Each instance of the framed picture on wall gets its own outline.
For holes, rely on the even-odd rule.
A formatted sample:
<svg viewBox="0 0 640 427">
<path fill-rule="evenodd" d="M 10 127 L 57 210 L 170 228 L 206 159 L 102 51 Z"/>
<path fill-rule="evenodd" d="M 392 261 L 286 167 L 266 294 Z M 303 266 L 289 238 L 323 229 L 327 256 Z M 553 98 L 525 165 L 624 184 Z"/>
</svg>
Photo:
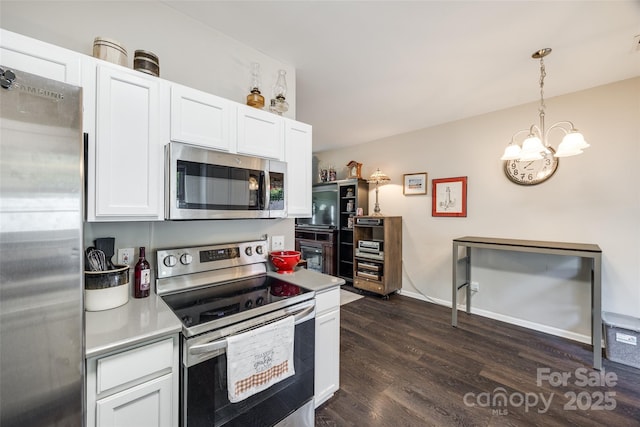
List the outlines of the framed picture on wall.
<svg viewBox="0 0 640 427">
<path fill-rule="evenodd" d="M 420 173 L 404 174 L 403 177 L 403 195 L 422 195 L 427 194 L 427 177 L 428 175 L 425 171 Z"/>
<path fill-rule="evenodd" d="M 432 216 L 437 217 L 467 217 L 467 177 L 453 177 L 455 178 L 432 179 Z"/>
</svg>

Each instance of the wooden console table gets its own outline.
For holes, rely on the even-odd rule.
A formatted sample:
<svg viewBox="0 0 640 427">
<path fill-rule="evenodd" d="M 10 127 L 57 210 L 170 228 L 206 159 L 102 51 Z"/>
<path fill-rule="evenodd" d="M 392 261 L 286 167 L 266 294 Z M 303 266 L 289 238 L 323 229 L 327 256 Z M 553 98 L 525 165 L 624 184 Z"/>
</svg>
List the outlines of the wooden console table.
<svg viewBox="0 0 640 427">
<path fill-rule="evenodd" d="M 593 367 L 600 371 L 602 367 L 602 335 L 601 312 L 601 258 L 602 252 L 599 246 L 594 244 L 586 244 L 540 241 L 475 237 L 468 236 L 459 238 L 453 240 L 452 280 L 452 326 L 457 328 L 457 291 L 466 285 L 466 312 L 470 315 L 471 307 L 471 248 L 500 250 L 580 257 L 591 260 L 591 307 L 593 359 Z M 466 253 L 464 258 L 465 264 L 465 281 L 461 285 L 457 284 L 458 247 L 466 247 Z"/>
</svg>

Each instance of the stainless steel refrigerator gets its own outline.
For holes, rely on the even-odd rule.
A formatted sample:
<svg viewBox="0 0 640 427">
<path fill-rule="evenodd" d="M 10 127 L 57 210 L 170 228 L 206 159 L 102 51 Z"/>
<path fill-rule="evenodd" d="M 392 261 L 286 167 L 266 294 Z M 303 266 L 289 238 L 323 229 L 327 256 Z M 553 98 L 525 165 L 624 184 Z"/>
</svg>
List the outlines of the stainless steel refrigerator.
<svg viewBox="0 0 640 427">
<path fill-rule="evenodd" d="M 83 270 L 82 232 L 83 201 L 81 88 L 0 66 L 0 386 L 0 426 L 82 426 L 84 405 Z"/>
</svg>

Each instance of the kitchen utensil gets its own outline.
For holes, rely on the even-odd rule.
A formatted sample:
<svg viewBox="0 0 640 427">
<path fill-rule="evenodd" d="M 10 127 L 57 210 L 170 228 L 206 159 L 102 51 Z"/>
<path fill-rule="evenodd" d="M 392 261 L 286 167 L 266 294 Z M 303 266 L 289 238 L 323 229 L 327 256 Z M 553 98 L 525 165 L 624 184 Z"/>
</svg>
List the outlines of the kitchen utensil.
<svg viewBox="0 0 640 427">
<path fill-rule="evenodd" d="M 277 273 L 284 274 L 288 274 L 293 273 L 294 268 L 300 260 L 301 254 L 299 251 L 274 251 L 269 254 L 269 257 L 271 262 L 277 270 Z"/>
<path fill-rule="evenodd" d="M 101 250 L 104 254 L 106 262 L 106 266 L 105 270 L 112 270 L 115 268 L 112 262 L 112 258 L 114 254 L 115 238 L 111 237 L 105 238 L 99 238 L 94 241 L 96 249 Z"/>
<path fill-rule="evenodd" d="M 85 271 L 85 309 L 88 311 L 99 311 L 114 308 L 122 305 L 128 302 L 129 296 L 129 266 L 116 265 L 111 271 Z M 94 251 L 101 252 L 98 249 Z"/>
<path fill-rule="evenodd" d="M 104 252 L 93 247 L 88 247 L 85 252 L 87 263 L 87 267 L 88 265 L 90 271 L 102 271 L 106 270 L 106 261 Z"/>
</svg>

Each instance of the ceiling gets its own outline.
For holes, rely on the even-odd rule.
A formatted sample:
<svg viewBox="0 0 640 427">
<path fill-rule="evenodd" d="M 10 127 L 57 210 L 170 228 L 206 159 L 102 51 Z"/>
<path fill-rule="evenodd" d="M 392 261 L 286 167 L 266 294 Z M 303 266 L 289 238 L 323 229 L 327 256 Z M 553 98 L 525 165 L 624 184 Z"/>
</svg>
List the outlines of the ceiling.
<svg viewBox="0 0 640 427">
<path fill-rule="evenodd" d="M 554 52 L 546 58 L 545 98 L 588 88 L 640 75 L 640 42 L 633 37 L 640 34 L 640 1 L 361 1 L 198 1 L 176 0 L 163 3 L 249 46 L 296 68 L 296 119 L 314 125 L 314 151 L 322 151 L 366 142 L 539 100 L 539 64 L 530 54 L 541 48 L 550 47 Z"/>
</svg>

